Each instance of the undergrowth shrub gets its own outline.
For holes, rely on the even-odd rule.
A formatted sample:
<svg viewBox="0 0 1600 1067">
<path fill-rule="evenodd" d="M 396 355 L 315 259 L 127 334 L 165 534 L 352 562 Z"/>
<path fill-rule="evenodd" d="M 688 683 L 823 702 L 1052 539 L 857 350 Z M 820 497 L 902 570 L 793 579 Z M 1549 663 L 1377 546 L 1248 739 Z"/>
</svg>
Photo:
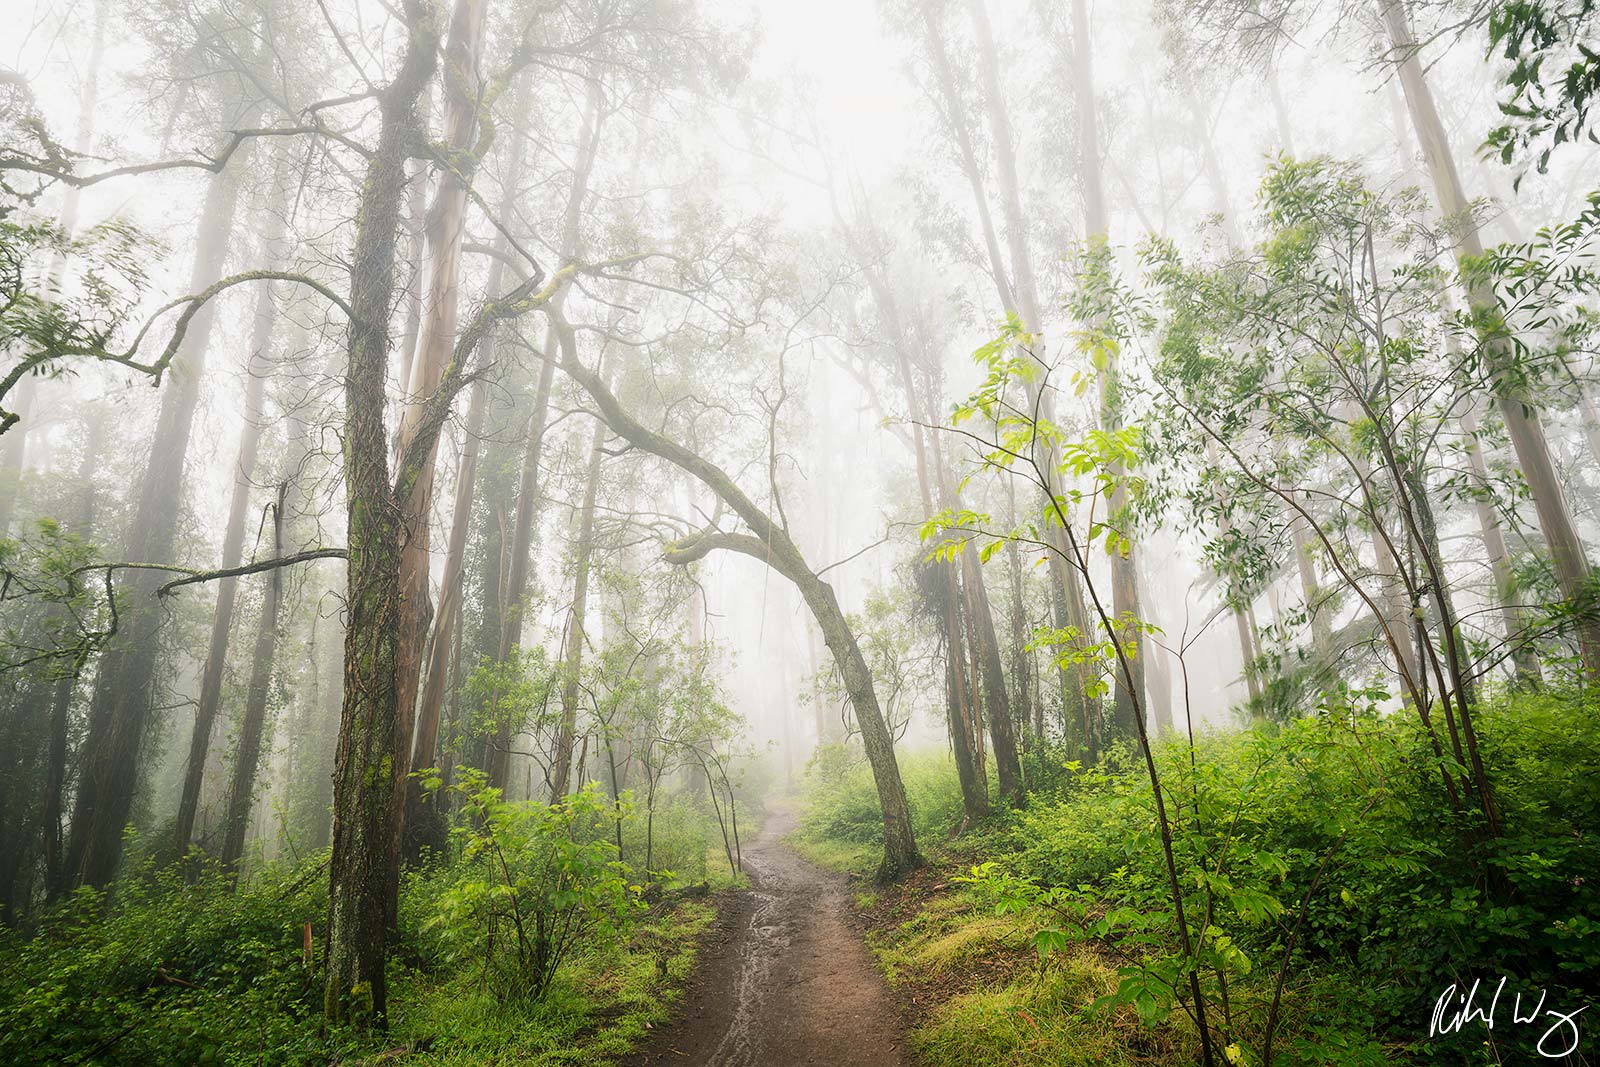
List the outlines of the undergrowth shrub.
<svg viewBox="0 0 1600 1067">
<path fill-rule="evenodd" d="M 448 964 L 481 967 L 482 982 L 502 1002 L 543 997 L 560 966 L 576 946 L 615 944 L 628 934 L 634 914 L 645 906 L 607 831 L 627 817 L 632 804 L 626 793 L 614 802 L 593 783 L 555 803 L 505 802 L 480 771 L 468 770 L 452 788 L 461 800 L 460 817 L 453 831 L 461 859 L 440 873 L 430 910 L 420 927 L 431 940 L 437 957 Z"/>
<path fill-rule="evenodd" d="M 1562 694 L 1502 696 L 1478 711 L 1479 738 L 1506 830 L 1497 841 L 1469 813 L 1452 814 L 1432 748 L 1413 716 L 1379 716 L 1367 705 L 1330 707 L 1271 732 L 1205 735 L 1192 755 L 1184 743 L 1169 740 L 1158 756 L 1203 988 L 1213 1009 L 1229 999 L 1222 1031 L 1248 1049 L 1261 1043 L 1280 967 L 1296 1004 L 1279 1004 L 1276 1063 L 1373 1063 L 1372 1034 L 1393 1034 L 1429 1063 L 1469 1063 L 1486 1054 L 1527 1058 L 1545 1027 L 1499 1028 L 1489 1054 L 1477 1038 L 1427 1040 L 1433 1005 L 1447 986 L 1508 977 L 1513 990 L 1548 990 L 1553 1003 L 1581 1007 L 1600 989 L 1600 906 L 1592 887 L 1600 868 L 1600 733 L 1593 703 Z M 1030 909 L 1040 917 L 1039 948 L 1044 953 L 1075 939 L 1093 939 L 1133 954 L 1108 1005 L 1132 1004 L 1149 1022 L 1166 1016 L 1185 994 L 1189 963 L 1178 954 L 1149 784 L 1141 767 L 1111 764 L 1073 770 L 1055 794 L 1011 816 L 1002 856 L 970 875 L 1004 910 Z M 1286 1042 L 1285 1024 L 1299 1030 Z"/>
<path fill-rule="evenodd" d="M 1090 951 L 1115 962 L 1116 984 L 1083 1001 L 1160 1027 L 1190 1011 L 1189 972 L 1196 971 L 1221 1045 L 1236 1063 L 1257 1063 L 1273 1018 L 1273 1063 L 1350 1067 L 1396 1061 L 1445 1065 L 1542 1061 L 1534 1047 L 1554 1018 L 1535 1025 L 1510 1025 L 1510 1003 L 1522 991 L 1525 1011 L 1544 989 L 1550 1007 L 1567 1012 L 1595 1002 L 1600 978 L 1600 707 L 1594 699 L 1554 690 L 1490 696 L 1475 713 L 1479 743 L 1505 829 L 1499 838 L 1489 835 L 1473 803 L 1453 812 L 1433 747 L 1413 714 L 1379 714 L 1376 693 L 1350 692 L 1307 716 L 1268 730 L 1201 734 L 1192 753 L 1185 738 L 1167 738 L 1156 751 L 1195 956 L 1181 954 L 1148 777 L 1133 751 L 1114 747 L 1097 765 L 1085 766 L 1044 745 L 1031 750 L 1028 804 L 968 833 L 960 853 L 986 859 L 963 878 L 991 911 L 1029 920 L 1042 971 L 1017 983 L 1040 982 Z M 813 767 L 806 838 L 870 850 L 880 832 L 869 774 L 836 758 Z M 1014 1051 L 1053 1046 L 1020 1017 L 990 1020 L 990 1009 L 1031 1012 L 1022 993 L 964 999 L 939 1014 L 937 1046 L 951 1052 L 1000 1040 Z M 955 771 L 941 754 L 914 754 L 901 760 L 921 844 L 935 847 L 961 815 Z M 1491 993 L 1503 975 L 1508 980 L 1496 1029 L 1471 1021 L 1458 1033 L 1428 1036 L 1435 1005 L 1452 982 L 1463 994 L 1478 978 Z M 977 1038 L 962 1027 L 989 1018 Z"/>
<path fill-rule="evenodd" d="M 233 893 L 226 873 L 211 867 L 191 886 L 174 867 L 161 872 L 147 864 L 119 881 L 114 898 L 87 887 L 44 915 L 35 930 L 6 932 L 0 944 L 7 965 L 0 968 L 0 1062 L 11 1064 L 206 1064 L 238 1061 L 282 1063 L 326 1062 L 346 1043 L 342 1034 L 321 1031 L 321 974 L 302 959 L 302 923 L 320 929 L 326 915 L 325 853 L 294 866 L 271 866 L 257 879 Z"/>
</svg>

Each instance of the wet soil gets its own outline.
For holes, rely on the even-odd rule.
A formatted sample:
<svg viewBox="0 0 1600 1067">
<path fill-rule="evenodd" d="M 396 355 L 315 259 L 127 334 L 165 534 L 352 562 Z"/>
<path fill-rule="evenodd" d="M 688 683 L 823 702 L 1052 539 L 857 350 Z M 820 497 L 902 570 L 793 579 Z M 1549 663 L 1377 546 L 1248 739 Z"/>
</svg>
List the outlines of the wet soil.
<svg viewBox="0 0 1600 1067">
<path fill-rule="evenodd" d="M 903 1019 L 852 919 L 846 879 L 805 861 L 782 842 L 793 826 L 792 815 L 780 811 L 770 816 L 759 838 L 744 850 L 744 863 L 753 887 L 723 897 L 717 922 L 702 945 L 695 970 L 673 1022 L 659 1028 L 644 1048 L 623 1062 L 623 1067 L 798 1067 L 803 1064 L 842 1067 L 910 1067 Z"/>
</svg>

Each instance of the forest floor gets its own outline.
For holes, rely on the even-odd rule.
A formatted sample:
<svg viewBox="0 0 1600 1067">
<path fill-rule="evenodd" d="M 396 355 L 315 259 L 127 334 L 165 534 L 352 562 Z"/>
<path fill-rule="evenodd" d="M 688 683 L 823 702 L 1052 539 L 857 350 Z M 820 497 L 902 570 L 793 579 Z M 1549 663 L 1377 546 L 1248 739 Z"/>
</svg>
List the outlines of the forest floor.
<svg viewBox="0 0 1600 1067">
<path fill-rule="evenodd" d="M 660 1029 L 623 1067 L 795 1067 L 812 1064 L 845 1067 L 909 1067 L 904 1021 L 856 925 L 846 877 L 806 861 L 783 841 L 796 825 L 793 811 L 770 812 L 759 837 L 743 851 L 743 861 L 752 883 L 751 889 L 731 892 L 719 909 L 719 918 L 700 949 L 697 966 L 673 1021 Z"/>
</svg>

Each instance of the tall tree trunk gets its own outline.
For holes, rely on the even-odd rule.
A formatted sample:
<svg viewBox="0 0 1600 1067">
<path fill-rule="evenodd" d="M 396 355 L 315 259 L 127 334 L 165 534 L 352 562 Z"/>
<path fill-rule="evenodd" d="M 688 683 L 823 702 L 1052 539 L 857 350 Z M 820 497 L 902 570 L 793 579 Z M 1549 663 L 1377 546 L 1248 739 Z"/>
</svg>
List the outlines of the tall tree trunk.
<svg viewBox="0 0 1600 1067">
<path fill-rule="evenodd" d="M 991 273 L 1003 308 L 1020 316 L 1029 330 L 1039 330 L 1037 300 L 1020 211 L 1020 191 L 1015 188 L 1015 167 L 1005 109 L 999 95 L 997 75 L 991 77 L 986 101 L 992 137 L 1005 139 L 996 150 L 1013 183 L 1010 195 L 1002 194 L 1002 208 L 1008 212 L 1007 242 L 1018 260 L 1009 267 L 1001 251 L 998 231 L 994 223 L 983 175 L 941 27 L 932 3 L 923 5 L 923 24 L 945 117 L 959 152 L 962 171 L 972 191 Z M 1045 536 L 1057 550 L 1049 555 L 1048 571 L 1057 628 L 1075 627 L 1080 634 L 1088 635 L 1087 615 L 1074 573 L 1060 561 L 1065 549 L 1056 530 L 1047 527 Z M 1086 664 L 1073 671 L 1063 667 L 1060 674 L 1064 721 L 1077 722 L 1084 750 L 1094 749 L 1095 710 L 1086 693 L 1090 673 Z M 992 76 L 996 65 L 991 40 L 989 49 L 981 49 L 982 72 Z M 988 32 L 987 14 L 980 4 L 972 8 L 976 28 L 982 33 Z M 1053 419 L 1053 401 L 1048 394 L 1037 399 L 1043 418 Z M 1013 271 L 1019 271 L 1030 287 L 1026 293 L 1012 283 Z M 1047 475 L 1054 476 L 1054 456 L 1046 458 Z"/>
<path fill-rule="evenodd" d="M 941 623 L 945 631 L 947 723 L 952 752 L 963 800 L 964 822 L 970 822 L 988 815 L 989 807 L 986 778 L 979 769 L 972 746 L 973 710 L 970 703 L 970 689 L 966 676 L 964 640 L 960 618 L 959 587 L 952 572 L 935 575 L 940 598 Z"/>
<path fill-rule="evenodd" d="M 1037 288 L 1028 247 L 1012 127 L 999 79 L 999 60 L 986 7 L 986 0 L 968 0 L 976 37 L 977 63 L 988 122 L 992 150 L 995 158 L 998 187 L 1016 301 L 1015 308 L 1031 332 L 1042 328 Z"/>
<path fill-rule="evenodd" d="M 348 549 L 343 704 L 334 775 L 332 846 L 324 1008 L 331 1021 L 382 1022 L 386 1019 L 385 949 L 387 921 L 392 909 L 391 853 L 401 825 L 409 739 L 400 720 L 397 685 L 401 610 L 400 556 L 401 518 L 389 481 L 388 443 L 384 422 L 396 240 L 406 182 L 405 161 L 420 132 L 416 103 L 434 72 L 439 35 L 433 10 L 421 0 L 404 0 L 407 41 L 397 74 L 379 95 L 380 131 L 363 183 L 353 258 L 345 388 L 344 468 L 347 491 Z"/>
<path fill-rule="evenodd" d="M 1312 633 L 1313 647 L 1319 670 L 1327 671 L 1333 668 L 1333 656 L 1331 627 L 1326 606 L 1323 602 L 1311 540 L 1304 520 L 1296 515 L 1291 521 L 1293 547 L 1302 596 L 1307 611 Z"/>
<path fill-rule="evenodd" d="M 495 662 L 503 664 L 521 643 L 534 523 L 540 501 L 539 468 L 542 461 L 558 342 L 553 325 L 545 334 L 545 359 L 542 363 L 522 461 L 509 559 L 509 572 L 503 585 L 499 611 L 500 629 Z M 599 83 L 588 82 L 585 107 L 562 226 L 560 254 L 563 263 L 577 261 L 582 246 L 582 210 L 599 147 L 605 115 Z M 502 717 L 486 759 L 489 784 L 504 789 L 508 783 L 509 751 L 512 739 L 512 722 Z M 554 304 L 559 314 L 559 296 Z"/>
<path fill-rule="evenodd" d="M 479 66 L 485 27 L 484 0 L 456 0 L 443 59 L 444 133 L 452 163 L 440 173 L 437 190 L 426 215 L 427 285 L 416 355 L 411 365 L 406 400 L 397 431 L 398 454 L 412 449 L 429 404 L 439 387 L 456 343 L 460 298 L 459 275 L 468 195 L 477 163 L 481 85 Z M 398 750 L 396 761 L 403 777 L 409 775 L 422 656 L 432 611 L 428 598 L 432 506 L 437 449 L 436 436 L 402 505 L 401 525 L 399 646 L 397 654 Z M 390 900 L 397 900 L 404 821 L 402 815 L 395 823 L 391 851 L 391 875 L 395 888 Z"/>
<path fill-rule="evenodd" d="M 486 404 L 487 384 L 481 379 L 475 382 L 471 391 L 457 479 L 452 523 L 424 686 L 417 716 L 412 767 L 419 770 L 436 766 L 439 731 L 453 645 L 460 628 L 466 541 L 470 523 L 477 464 Z M 415 861 L 424 847 L 439 848 L 443 843 L 443 826 L 436 823 L 437 798 L 424 793 L 420 783 L 414 780 L 408 788 L 404 858 Z M 500 287 L 491 280 L 488 291 L 495 292 Z"/>
<path fill-rule="evenodd" d="M 1021 768 L 1011 710 L 1006 698 L 1005 671 L 991 609 L 974 550 L 969 546 L 961 558 L 975 631 L 975 648 L 981 672 L 982 689 L 1001 802 L 1015 803 L 1021 799 L 1023 785 Z"/>
<path fill-rule="evenodd" d="M 575 578 L 564 653 L 561 698 L 561 715 L 552 758 L 549 794 L 552 803 L 566 795 L 569 789 L 579 701 L 581 694 L 581 669 L 586 636 L 586 618 L 589 580 L 595 544 L 594 520 L 605 438 L 605 423 L 596 423 L 587 462 L 585 486 L 579 519 L 579 528 L 574 550 Z"/>
<path fill-rule="evenodd" d="M 86 652 L 72 664 L 72 669 L 56 680 L 51 698 L 44 789 L 41 814 L 45 894 L 48 901 L 56 901 L 67 887 L 63 859 L 62 823 L 65 812 L 71 708 L 87 658 Z M 79 494 L 72 526 L 87 538 L 93 527 L 96 510 L 96 494 L 92 475 L 102 459 L 106 426 L 103 413 L 91 409 L 86 416 L 84 448 L 77 474 Z"/>
<path fill-rule="evenodd" d="M 282 569 L 274 568 L 265 573 L 265 590 L 252 657 L 252 666 L 223 823 L 225 835 L 220 859 L 232 878 L 237 879 L 253 802 L 278 632 L 282 592 Z M 283 509 L 288 488 L 287 481 L 280 486 L 272 517 L 274 559 L 283 555 Z"/>
<path fill-rule="evenodd" d="M 1010 616 L 1014 684 L 1017 706 L 1023 721 L 1029 724 L 1035 742 L 1042 741 L 1045 735 L 1042 700 L 1035 686 L 1033 657 L 1029 647 L 1030 643 L 1024 573 L 1020 550 L 1013 540 L 1007 546 L 1007 560 L 1011 599 Z M 1006 488 L 1008 508 L 1008 523 L 1015 525 L 1016 515 L 1014 485 L 1008 481 Z"/>
<path fill-rule="evenodd" d="M 1485 336 L 1497 404 L 1529 489 L 1562 594 L 1578 612 L 1576 636 L 1586 676 L 1592 681 L 1600 676 L 1600 616 L 1596 610 L 1591 567 L 1561 489 L 1537 409 L 1518 391 L 1512 366 L 1513 354 L 1504 336 Z M 1468 205 L 1450 145 L 1422 67 L 1403 5 L 1397 0 L 1377 0 L 1397 61 L 1402 90 L 1442 213 L 1452 221 L 1457 233 L 1456 251 L 1463 260 L 1483 255 L 1482 241 Z M 1496 295 L 1482 286 L 1467 294 L 1473 310 L 1497 317 Z"/>
<path fill-rule="evenodd" d="M 1099 133 L 1093 73 L 1093 52 L 1087 0 L 1072 0 L 1075 92 L 1078 110 L 1080 176 L 1084 192 L 1086 237 L 1091 247 L 1107 239 L 1109 228 L 1101 171 Z M 1113 617 L 1121 632 L 1110 636 L 1126 649 L 1128 671 L 1116 671 L 1113 720 L 1121 734 L 1130 738 L 1140 733 L 1135 718 L 1143 704 L 1143 634 L 1138 630 L 1139 606 L 1135 550 L 1111 557 Z M 1099 375 L 1102 428 L 1108 432 L 1120 428 L 1121 420 L 1117 362 L 1113 358 Z M 1128 489 L 1120 476 L 1108 502 L 1108 522 L 1117 523 L 1131 522 Z"/>
<path fill-rule="evenodd" d="M 970 822 L 989 814 L 987 780 L 973 751 L 972 738 L 976 709 L 971 701 L 965 659 L 965 638 L 961 621 L 962 573 L 947 565 L 930 565 L 929 582 L 944 635 L 946 670 L 947 724 L 962 795 L 965 821 Z M 941 442 L 926 428 L 933 424 L 930 405 L 923 402 L 907 351 L 909 343 L 893 290 L 882 268 L 875 263 L 866 267 L 868 282 L 891 335 L 890 342 L 912 424 L 912 440 L 922 506 L 925 514 L 932 515 L 938 507 L 955 509 L 959 503 L 944 471 Z M 971 550 L 962 551 L 964 560 Z"/>
<path fill-rule="evenodd" d="M 123 837 L 138 783 L 140 750 L 154 703 L 163 610 L 154 594 L 161 572 L 139 569 L 118 584 L 121 612 L 118 631 L 102 652 L 80 758 L 80 776 L 65 862 L 72 884 L 103 886 L 113 878 L 120 862 Z M 128 560 L 162 563 L 172 559 L 183 500 L 183 475 L 216 308 L 210 300 L 191 319 L 162 398 L 150 453 L 134 501 L 133 518 L 124 541 Z M 199 223 L 188 291 L 196 294 L 220 278 L 226 259 L 238 195 L 237 176 L 247 164 L 247 144 L 236 152 L 231 169 L 218 174 L 209 184 Z M 253 107 L 239 124 L 249 126 Z"/>
<path fill-rule="evenodd" d="M 242 426 L 220 562 L 222 569 L 237 567 L 241 562 L 246 517 L 263 425 L 263 399 L 269 364 L 268 349 L 279 314 L 271 285 L 262 283 L 256 293 L 249 353 L 246 360 L 246 391 Z M 215 733 L 237 593 L 237 578 L 219 579 L 216 603 L 176 820 L 173 858 L 181 860 L 189 851 L 200 801 L 202 783 Z M 286 226 L 285 214 L 288 186 L 288 152 L 279 151 L 273 181 L 272 207 L 265 212 L 263 246 L 274 260 L 279 259 Z"/>
<path fill-rule="evenodd" d="M 1493 490 L 1487 463 L 1479 437 L 1480 429 L 1474 405 L 1469 402 L 1464 407 L 1460 421 L 1465 436 L 1469 475 L 1474 489 L 1473 505 L 1501 612 L 1501 617 L 1516 677 L 1522 684 L 1537 684 L 1540 679 L 1540 666 L 1518 598 L 1511 556 L 1492 498 Z"/>
<path fill-rule="evenodd" d="M 1171 686 L 1171 673 L 1167 662 L 1165 649 L 1152 644 L 1147 665 L 1149 671 L 1146 693 L 1150 723 L 1151 736 L 1162 736 L 1172 733 L 1174 726 Z M 1147 594 L 1151 588 L 1149 571 L 1145 569 L 1141 576 L 1141 594 Z M 1144 561 L 1147 567 L 1151 556 L 1147 554 Z"/>
<path fill-rule="evenodd" d="M 435 764 L 439 721 L 442 710 L 451 632 L 461 627 L 462 578 L 476 479 L 480 437 L 486 412 L 487 388 L 482 381 L 475 383 L 470 404 L 463 462 L 458 478 L 454 516 L 429 668 L 418 719 L 414 767 L 428 767 Z M 427 819 L 427 825 L 417 825 L 407 834 L 408 850 L 413 856 L 423 845 L 442 846 L 443 827 L 437 822 L 435 802 L 425 797 L 419 783 L 413 782 L 408 795 L 408 824 L 417 819 Z M 519 136 L 513 145 L 504 180 L 503 206 L 510 207 L 518 193 L 525 162 L 525 139 Z M 488 270 L 487 291 L 496 294 L 502 287 L 508 243 L 502 234 Z M 512 92 L 511 112 L 519 116 L 525 111 L 526 77 L 517 77 Z M 550 370 L 542 369 L 540 394 L 535 403 L 542 436 L 543 412 L 547 406 Z M 496 334 L 484 339 L 485 363 L 491 358 L 498 339 Z M 519 495 L 517 534 L 522 535 L 523 500 Z M 520 586 L 522 572 L 513 564 L 512 581 Z M 499 605 L 502 628 L 507 620 L 505 604 Z M 503 631 L 499 661 L 505 658 Z M 504 780 L 490 783 L 504 788 Z M 525 543 L 520 558 L 526 557 Z"/>
</svg>

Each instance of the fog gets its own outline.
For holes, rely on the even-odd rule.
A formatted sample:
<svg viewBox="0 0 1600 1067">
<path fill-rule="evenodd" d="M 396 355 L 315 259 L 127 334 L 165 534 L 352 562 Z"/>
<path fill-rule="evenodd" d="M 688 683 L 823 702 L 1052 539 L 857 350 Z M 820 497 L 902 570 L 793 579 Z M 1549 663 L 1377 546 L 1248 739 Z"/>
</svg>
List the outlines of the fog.
<svg viewBox="0 0 1600 1067">
<path fill-rule="evenodd" d="M 1519 318 L 1519 373 L 1463 323 L 1508 276 L 1470 282 L 1471 254 L 1580 217 L 1600 152 L 1578 137 L 1539 166 L 1483 148 L 1503 117 L 1506 62 L 1489 48 L 1480 5 L 1450 3 L 594 0 L 327 0 L 0 0 L 6 378 L 0 474 L 6 697 L 8 920 L 76 885 L 107 885 L 132 857 L 204 850 L 249 873 L 333 845 L 335 912 L 357 851 L 385 869 L 442 844 L 451 806 L 411 772 L 481 773 L 511 801 L 557 800 L 587 781 L 654 797 L 656 745 L 693 753 L 659 775 L 671 788 L 794 789 L 827 758 L 871 767 L 890 824 L 896 759 L 928 751 L 975 763 L 966 796 L 1123 745 L 1287 721 L 1365 694 L 1387 713 L 1542 670 L 1595 669 L 1577 596 L 1600 525 L 1587 279 Z M 1353 340 L 1290 299 L 1278 262 L 1339 211 L 1361 216 L 1366 241 L 1302 263 L 1301 279 L 1339 279 Z M 1188 375 L 1214 349 L 1254 361 L 1253 393 Z M 1342 379 L 1328 368 L 1368 344 L 1396 364 Z M 1586 228 L 1548 257 L 1577 270 L 1593 250 Z"/>
</svg>

